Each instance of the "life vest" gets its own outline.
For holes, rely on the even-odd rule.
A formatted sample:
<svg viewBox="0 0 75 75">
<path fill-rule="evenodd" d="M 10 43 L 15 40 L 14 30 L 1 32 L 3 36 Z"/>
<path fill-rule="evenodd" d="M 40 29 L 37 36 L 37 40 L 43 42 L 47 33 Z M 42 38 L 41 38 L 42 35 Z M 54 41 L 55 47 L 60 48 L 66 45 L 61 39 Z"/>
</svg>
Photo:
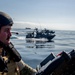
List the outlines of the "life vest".
<svg viewBox="0 0 75 75">
<path fill-rule="evenodd" d="M 21 56 L 20 55 L 15 49 L 11 43 L 10 45 L 12 46 L 5 46 L 1 41 L 0 44 L 0 75 L 20 75 L 20 73 L 18 72 L 20 72 L 18 67 L 16 63 L 17 61 L 18 63 L 21 59 Z"/>
<path fill-rule="evenodd" d="M 8 60 L 8 57 L 6 55 L 5 57 L 1 57 L 3 58 L 5 62 L 7 61 L 9 62 L 7 63 L 8 71 L 6 72 L 0 72 L 0 75 L 20 75 L 19 70 L 16 64 L 17 63 L 12 60 L 9 61 Z"/>
</svg>

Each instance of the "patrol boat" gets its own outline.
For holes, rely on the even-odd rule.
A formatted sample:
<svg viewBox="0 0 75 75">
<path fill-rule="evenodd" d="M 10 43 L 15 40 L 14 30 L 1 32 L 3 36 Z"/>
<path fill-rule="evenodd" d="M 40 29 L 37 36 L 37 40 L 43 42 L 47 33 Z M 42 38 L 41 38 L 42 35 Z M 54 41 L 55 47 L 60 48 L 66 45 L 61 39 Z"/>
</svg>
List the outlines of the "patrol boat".
<svg viewBox="0 0 75 75">
<path fill-rule="evenodd" d="M 55 36 L 55 31 L 50 30 L 46 29 L 42 30 L 38 30 L 38 28 L 35 28 L 33 32 L 27 33 L 26 38 L 34 39 L 32 38 L 37 39 L 46 39 L 46 41 L 51 41 Z"/>
</svg>

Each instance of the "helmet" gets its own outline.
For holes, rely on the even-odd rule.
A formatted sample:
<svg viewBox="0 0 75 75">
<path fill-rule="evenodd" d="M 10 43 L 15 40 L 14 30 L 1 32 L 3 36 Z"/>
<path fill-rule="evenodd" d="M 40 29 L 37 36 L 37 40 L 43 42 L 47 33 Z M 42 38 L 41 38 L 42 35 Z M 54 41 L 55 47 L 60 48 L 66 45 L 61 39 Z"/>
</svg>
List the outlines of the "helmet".
<svg viewBox="0 0 75 75">
<path fill-rule="evenodd" d="M 12 18 L 7 14 L 3 12 L 0 11 L 0 27 L 5 26 L 9 26 L 7 25 L 12 26 L 13 22 Z"/>
</svg>

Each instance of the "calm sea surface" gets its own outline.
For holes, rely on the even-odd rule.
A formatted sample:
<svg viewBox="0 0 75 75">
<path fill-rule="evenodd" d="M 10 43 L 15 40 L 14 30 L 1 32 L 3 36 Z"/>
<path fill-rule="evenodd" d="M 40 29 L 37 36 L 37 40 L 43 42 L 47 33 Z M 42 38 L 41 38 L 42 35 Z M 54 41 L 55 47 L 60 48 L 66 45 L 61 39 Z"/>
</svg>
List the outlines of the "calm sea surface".
<svg viewBox="0 0 75 75">
<path fill-rule="evenodd" d="M 61 52 L 63 51 L 68 52 L 69 52 L 74 49 L 75 49 L 75 31 L 67 31 L 55 30 L 55 35 L 56 35 L 52 42 L 46 42 L 42 41 L 38 42 L 37 41 L 27 42 L 27 41 L 26 37 L 25 39 L 26 31 L 25 29 L 14 29 L 11 31 L 15 31 L 19 33 L 18 35 L 14 34 L 12 36 L 11 40 L 16 48 L 19 52 L 21 54 L 22 58 L 24 61 L 26 63 L 31 66 L 31 67 L 36 68 L 36 66 L 40 64 L 40 62 L 44 60 L 50 53 L 54 53 L 52 54 L 56 55 Z"/>
</svg>

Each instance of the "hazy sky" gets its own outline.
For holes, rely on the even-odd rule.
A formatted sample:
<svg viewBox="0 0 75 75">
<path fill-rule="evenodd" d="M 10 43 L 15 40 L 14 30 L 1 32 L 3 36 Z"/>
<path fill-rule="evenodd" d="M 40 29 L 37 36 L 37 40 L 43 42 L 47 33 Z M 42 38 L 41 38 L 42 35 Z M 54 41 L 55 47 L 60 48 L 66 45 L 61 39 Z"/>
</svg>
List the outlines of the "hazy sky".
<svg viewBox="0 0 75 75">
<path fill-rule="evenodd" d="M 0 0 L 0 10 L 5 12 L 9 14 L 13 19 L 15 24 L 14 23 L 14 27 L 20 27 L 18 28 L 23 27 L 21 28 L 28 27 L 32 27 L 47 28 L 54 29 L 58 29 L 62 30 L 60 29 L 67 30 L 65 29 L 70 30 L 75 30 L 75 0 Z"/>
</svg>

